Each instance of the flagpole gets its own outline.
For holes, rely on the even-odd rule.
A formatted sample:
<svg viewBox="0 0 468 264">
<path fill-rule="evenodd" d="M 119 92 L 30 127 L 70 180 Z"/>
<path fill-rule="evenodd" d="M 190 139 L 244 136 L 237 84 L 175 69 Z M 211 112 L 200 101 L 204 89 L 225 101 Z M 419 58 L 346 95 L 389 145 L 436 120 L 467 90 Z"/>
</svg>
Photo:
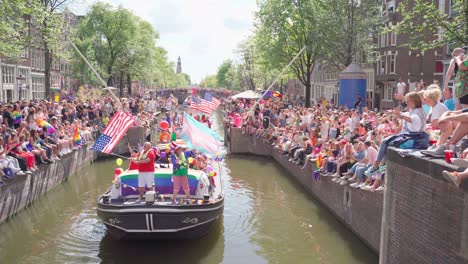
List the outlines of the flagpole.
<svg viewBox="0 0 468 264">
<path fill-rule="evenodd" d="M 218 164 L 219 176 L 221 188 L 221 190 L 220 194 L 223 195 L 224 193 L 224 187 L 222 177 L 222 170 L 220 165 L 220 161 L 217 161 Z"/>
<path fill-rule="evenodd" d="M 111 89 L 108 88 L 107 84 L 108 83 L 104 81 L 94 68 L 87 59 L 76 46 L 73 41 L 69 38 L 68 39 L 69 42 L 72 46 L 82 58 L 85 62 L 91 69 L 96 76 L 104 85 L 107 89 L 107 90 L 111 95 L 117 102 L 121 109 L 123 110 L 123 107 L 121 103 L 119 98 L 113 93 Z"/>
<path fill-rule="evenodd" d="M 114 156 L 122 158 L 129 160 L 132 158 L 130 157 L 126 157 L 118 154 L 112 153 L 107 153 L 99 151 L 101 152 L 99 153 L 103 153 L 105 154 Z"/>
<path fill-rule="evenodd" d="M 284 67 L 282 71 L 276 78 L 273 82 L 264 93 L 262 93 L 261 97 L 257 100 L 257 104 L 260 100 L 262 100 L 264 96 L 267 92 L 271 90 L 271 89 L 276 83 L 279 79 L 294 62 L 305 50 L 307 46 L 304 46 L 296 55 L 290 62 L 286 67 Z"/>
</svg>

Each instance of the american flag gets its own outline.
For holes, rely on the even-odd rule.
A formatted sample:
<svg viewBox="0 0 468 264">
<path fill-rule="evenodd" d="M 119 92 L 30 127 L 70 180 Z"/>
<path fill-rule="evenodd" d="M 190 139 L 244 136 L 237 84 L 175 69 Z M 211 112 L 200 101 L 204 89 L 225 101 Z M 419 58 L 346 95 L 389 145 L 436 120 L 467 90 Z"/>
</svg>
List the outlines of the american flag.
<svg viewBox="0 0 468 264">
<path fill-rule="evenodd" d="M 197 97 L 193 97 L 192 99 L 191 106 L 192 109 L 197 110 L 201 112 L 210 114 L 219 107 L 220 103 L 221 102 L 210 94 L 212 93 L 206 92 L 203 100 Z"/>
<path fill-rule="evenodd" d="M 211 111 L 206 106 L 202 104 L 202 99 L 198 98 L 197 96 L 193 96 L 191 102 L 190 107 L 191 109 L 199 111 L 205 113 L 211 113 Z"/>
<path fill-rule="evenodd" d="M 110 154 L 114 148 L 120 141 L 127 131 L 129 127 L 134 125 L 134 120 L 131 114 L 122 112 L 117 112 L 112 118 L 109 123 L 104 130 L 97 140 L 92 148 L 94 150 Z"/>
</svg>

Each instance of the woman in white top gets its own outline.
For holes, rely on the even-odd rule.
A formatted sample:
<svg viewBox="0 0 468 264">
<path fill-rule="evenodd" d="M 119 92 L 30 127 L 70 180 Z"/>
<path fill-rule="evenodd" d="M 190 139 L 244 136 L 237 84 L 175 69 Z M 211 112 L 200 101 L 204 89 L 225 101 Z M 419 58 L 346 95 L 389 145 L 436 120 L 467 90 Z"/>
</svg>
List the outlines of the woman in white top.
<svg viewBox="0 0 468 264">
<path fill-rule="evenodd" d="M 429 147 L 429 152 L 422 152 L 423 154 L 440 157 L 444 155 L 443 151 L 445 150 L 443 146 L 445 142 L 449 139 L 454 129 L 453 122 L 443 123 L 439 123 L 439 119 L 441 119 L 444 114 L 449 111 L 447 107 L 439 101 L 441 100 L 442 94 L 439 86 L 432 84 L 434 85 L 430 85 L 426 91 L 424 91 L 424 97 L 425 103 L 431 107 L 428 117 L 428 121 L 431 125 L 433 129 L 440 129 L 441 134 L 437 142 L 433 145 Z"/>
<path fill-rule="evenodd" d="M 425 121 L 426 119 L 424 111 L 422 108 L 422 101 L 420 96 L 415 92 L 411 92 L 405 95 L 407 106 L 410 111 L 402 114 L 398 108 L 396 108 L 393 113 L 396 118 L 402 120 L 402 130 L 399 134 L 406 134 L 410 133 L 425 132 Z M 377 158 L 372 167 L 368 170 L 366 175 L 369 176 L 378 172 L 379 170 L 379 165 L 382 165 L 380 171 L 380 172 L 384 172 L 386 170 L 385 161 L 385 157 L 386 151 L 389 145 L 395 138 L 395 136 L 390 136 L 382 141 L 377 157 Z"/>
</svg>

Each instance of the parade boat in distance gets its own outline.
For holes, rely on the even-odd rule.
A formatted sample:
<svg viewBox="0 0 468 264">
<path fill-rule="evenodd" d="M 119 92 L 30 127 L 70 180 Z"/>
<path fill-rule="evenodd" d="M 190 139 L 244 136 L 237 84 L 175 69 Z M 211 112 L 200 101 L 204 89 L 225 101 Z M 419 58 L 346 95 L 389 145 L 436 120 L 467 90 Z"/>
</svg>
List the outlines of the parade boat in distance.
<svg viewBox="0 0 468 264">
<path fill-rule="evenodd" d="M 163 240 L 186 239 L 195 239 L 205 235 L 221 216 L 224 208 L 224 195 L 221 177 L 214 177 L 212 185 L 204 171 L 188 169 L 190 192 L 189 200 L 180 194 L 175 204 L 171 201 L 173 189 L 172 176 L 172 169 L 168 164 L 166 169 L 157 163 L 154 175 L 155 191 L 146 192 L 144 201 L 139 201 L 138 184 L 138 170 L 125 171 L 116 176 L 110 188 L 98 199 L 97 213 L 104 223 L 111 235 L 118 239 L 159 239 Z"/>
</svg>

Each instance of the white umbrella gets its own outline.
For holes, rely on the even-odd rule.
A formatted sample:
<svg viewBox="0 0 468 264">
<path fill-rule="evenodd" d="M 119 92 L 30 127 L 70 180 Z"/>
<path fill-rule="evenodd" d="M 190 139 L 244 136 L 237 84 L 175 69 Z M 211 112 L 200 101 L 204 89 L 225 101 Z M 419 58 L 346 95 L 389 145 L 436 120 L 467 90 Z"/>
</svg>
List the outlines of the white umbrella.
<svg viewBox="0 0 468 264">
<path fill-rule="evenodd" d="M 255 92 L 251 90 L 247 90 L 247 91 L 242 92 L 231 97 L 233 99 L 258 99 L 262 96 L 260 94 Z"/>
</svg>

